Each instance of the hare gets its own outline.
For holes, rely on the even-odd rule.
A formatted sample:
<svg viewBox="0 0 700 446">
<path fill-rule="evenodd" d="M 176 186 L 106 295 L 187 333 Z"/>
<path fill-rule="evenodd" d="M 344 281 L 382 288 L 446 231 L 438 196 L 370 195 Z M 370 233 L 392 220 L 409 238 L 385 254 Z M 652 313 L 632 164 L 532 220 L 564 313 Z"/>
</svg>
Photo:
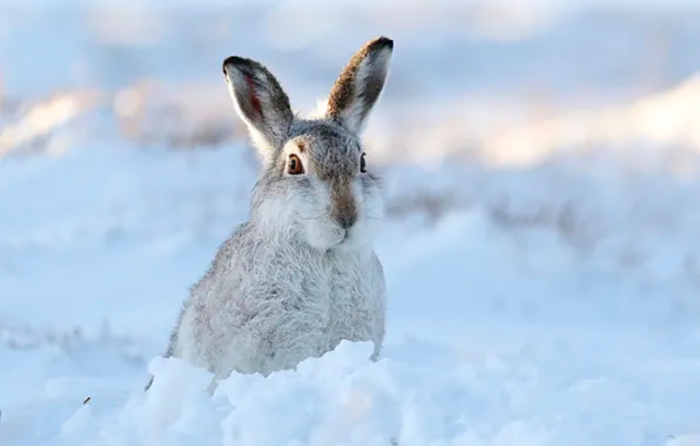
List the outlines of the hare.
<svg viewBox="0 0 700 446">
<path fill-rule="evenodd" d="M 208 271 L 194 286 L 180 313 L 166 356 L 180 357 L 213 373 L 216 378 L 225 378 L 232 372 L 269 374 L 275 371 L 294 368 L 304 359 L 320 356 L 333 349 L 343 340 L 374 342 L 373 361 L 379 356 L 385 332 L 385 281 L 382 266 L 371 246 L 374 230 L 383 216 L 383 203 L 379 180 L 366 160 L 360 136 L 364 124 L 384 87 L 394 42 L 384 36 L 367 42 L 351 59 L 333 86 L 322 116 L 303 119 L 292 113 L 288 97 L 276 79 L 261 63 L 234 55 L 223 62 L 223 72 L 237 112 L 246 124 L 261 161 L 261 170 L 251 198 L 249 221 L 240 225 L 218 251 Z"/>
</svg>

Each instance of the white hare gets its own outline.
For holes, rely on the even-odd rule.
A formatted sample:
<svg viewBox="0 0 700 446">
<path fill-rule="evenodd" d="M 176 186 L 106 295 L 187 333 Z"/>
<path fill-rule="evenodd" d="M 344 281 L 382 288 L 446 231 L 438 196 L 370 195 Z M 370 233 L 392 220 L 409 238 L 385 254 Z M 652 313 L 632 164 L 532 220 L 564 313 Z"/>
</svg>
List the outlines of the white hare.
<svg viewBox="0 0 700 446">
<path fill-rule="evenodd" d="M 379 355 L 385 332 L 385 284 L 382 266 L 371 246 L 373 231 L 384 213 L 379 178 L 370 172 L 359 136 L 371 109 L 379 97 L 386 79 L 393 46 L 393 40 L 381 37 L 369 42 L 352 57 L 333 87 L 323 117 L 303 119 L 292 113 L 287 95 L 273 76 L 261 63 L 235 56 L 224 60 L 223 70 L 236 110 L 247 126 L 262 161 L 261 171 L 252 194 L 249 221 L 240 225 L 219 250 L 208 271 L 193 288 L 182 309 L 166 355 L 185 359 L 212 372 L 219 379 L 233 372 L 269 374 L 274 371 L 293 368 L 303 359 L 320 356 L 333 349 L 343 340 L 374 342 L 373 360 Z"/>
</svg>

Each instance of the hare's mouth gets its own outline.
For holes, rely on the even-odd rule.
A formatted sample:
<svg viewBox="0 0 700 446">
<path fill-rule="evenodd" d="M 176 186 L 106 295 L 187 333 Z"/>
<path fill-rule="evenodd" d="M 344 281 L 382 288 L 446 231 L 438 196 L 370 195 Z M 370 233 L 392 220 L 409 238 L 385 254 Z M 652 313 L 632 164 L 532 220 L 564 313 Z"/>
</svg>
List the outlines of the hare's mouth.
<svg viewBox="0 0 700 446">
<path fill-rule="evenodd" d="M 355 241 L 355 237 L 353 235 L 353 231 L 349 229 L 345 229 L 342 234 L 342 238 L 336 243 L 335 248 L 344 249 L 354 246 Z"/>
<path fill-rule="evenodd" d="M 365 233 L 360 226 L 356 225 L 350 228 L 344 229 L 336 226 L 328 233 L 326 233 L 323 239 L 316 239 L 320 242 L 322 240 L 326 243 L 318 244 L 324 251 L 327 250 L 351 251 L 360 248 L 365 245 Z"/>
</svg>

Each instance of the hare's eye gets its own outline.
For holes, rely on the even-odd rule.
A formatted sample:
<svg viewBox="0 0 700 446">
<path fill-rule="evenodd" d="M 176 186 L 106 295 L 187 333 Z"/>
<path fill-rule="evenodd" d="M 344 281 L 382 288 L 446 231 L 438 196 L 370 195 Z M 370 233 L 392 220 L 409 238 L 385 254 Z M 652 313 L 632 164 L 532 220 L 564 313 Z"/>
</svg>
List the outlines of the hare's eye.
<svg viewBox="0 0 700 446">
<path fill-rule="evenodd" d="M 360 161 L 360 171 L 363 173 L 367 172 L 366 171 L 366 166 L 365 155 L 364 152 L 361 156 Z"/>
<path fill-rule="evenodd" d="M 304 169 L 301 161 L 296 154 L 291 154 L 289 157 L 288 166 L 287 170 L 290 175 L 296 175 L 304 173 Z"/>
</svg>

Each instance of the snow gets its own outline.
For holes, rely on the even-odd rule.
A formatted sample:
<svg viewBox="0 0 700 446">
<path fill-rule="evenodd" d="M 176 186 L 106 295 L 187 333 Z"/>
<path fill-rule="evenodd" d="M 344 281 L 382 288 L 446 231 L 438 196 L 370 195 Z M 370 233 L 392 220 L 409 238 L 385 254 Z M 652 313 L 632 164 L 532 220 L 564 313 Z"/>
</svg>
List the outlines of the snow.
<svg viewBox="0 0 700 446">
<path fill-rule="evenodd" d="M 402 445 L 685 445 L 699 432 L 700 408 L 691 396 L 700 392 L 700 332 L 697 327 L 696 272 L 686 270 L 685 259 L 698 254 L 694 207 L 680 205 L 699 184 L 645 176 L 623 180 L 620 173 L 580 169 L 575 176 L 555 162 L 532 170 L 505 171 L 443 167 L 435 171 L 414 166 L 386 167 L 389 202 L 406 201 L 418 192 L 443 193 L 451 189 L 470 199 L 432 220 L 420 214 L 420 205 L 408 216 L 389 218 L 377 248 L 385 264 L 390 293 L 388 339 L 384 358 L 375 364 L 368 361 L 368 345 L 346 343 L 322 358 L 308 360 L 296 370 L 263 377 L 233 374 L 209 397 L 210 375 L 179 360 L 159 358 L 180 303 L 233 222 L 245 218 L 246 193 L 254 178 L 241 146 L 202 152 L 139 151 L 118 146 L 77 148 L 57 158 L 9 158 L 2 162 L 3 193 L 0 208 L 15 210 L 2 221 L 2 337 L 0 380 L 3 417 L 0 426 L 0 445 L 56 444 L 183 445 L 193 444 L 258 445 L 390 444 L 392 437 Z M 556 214 L 567 199 L 587 212 L 584 221 L 596 226 L 588 247 L 567 241 Z M 653 214 L 666 214 L 671 203 L 676 204 L 665 229 L 650 226 Z M 621 252 L 639 250 L 638 265 L 619 265 Z M 551 205 L 551 214 L 527 221 L 527 211 Z M 146 365 L 157 378 L 151 391 L 145 395 Z M 513 205 L 498 213 L 498 197 L 509 197 Z"/>
<path fill-rule="evenodd" d="M 233 226 L 247 218 L 247 203 L 256 174 L 253 153 L 242 138 L 220 79 L 210 76 L 198 88 L 171 78 L 197 79 L 217 51 L 192 54 L 177 44 L 144 45 L 143 54 L 187 52 L 191 66 L 172 72 L 144 57 L 119 72 L 67 11 L 52 45 L 41 46 L 35 53 L 76 54 L 100 67 L 87 73 L 91 90 L 74 90 L 79 81 L 66 75 L 71 57 L 56 66 L 57 77 L 48 80 L 20 64 L 6 63 L 8 98 L 19 100 L 17 110 L 0 106 L 0 446 L 154 445 L 571 446 L 700 446 L 700 242 L 700 179 L 698 175 L 697 78 L 679 82 L 700 68 L 697 52 L 686 52 L 682 62 L 671 57 L 665 85 L 631 94 L 619 86 L 640 66 L 630 63 L 619 73 L 610 53 L 582 69 L 578 59 L 566 65 L 556 41 L 574 43 L 603 29 L 623 42 L 636 39 L 637 28 L 622 19 L 591 26 L 585 17 L 510 43 L 471 40 L 434 31 L 445 13 L 432 14 L 433 24 L 387 24 L 407 40 L 398 50 L 387 93 L 370 125 L 368 158 L 384 176 L 388 216 L 375 246 L 385 268 L 389 297 L 386 349 L 378 362 L 368 361 L 371 344 L 345 342 L 324 357 L 307 359 L 294 370 L 263 376 L 233 374 L 213 387 L 210 374 L 178 359 L 161 357 L 181 303 Z M 275 46 L 265 39 L 241 43 L 252 56 L 271 61 L 295 100 L 323 94 L 349 51 L 363 40 L 364 30 L 333 35 L 300 65 Z M 554 118 L 536 119 L 526 112 L 530 104 L 511 90 L 493 94 L 490 84 L 518 87 L 539 71 L 555 83 Z M 693 48 L 697 29 L 690 16 L 680 18 L 671 49 Z M 437 74 L 432 69 L 465 48 L 472 51 L 465 83 L 460 67 Z M 19 45 L 0 58 L 10 63 L 38 42 L 0 37 L 2 46 Z M 131 81 L 143 77 L 140 66 L 169 94 L 145 93 Z M 576 96 L 608 97 L 601 108 L 592 100 L 582 115 Z M 45 23 L 37 19 L 32 26 L 7 28 L 25 37 Z M 292 43 L 311 50 L 316 29 Z M 508 59 L 511 52 L 534 57 L 526 74 L 520 69 L 528 58 Z M 228 135 L 211 143 L 201 125 Z M 157 378 L 149 392 L 142 391 L 151 373 Z M 172 116 L 172 97 L 183 96 Z M 578 90 L 582 78 L 594 92 Z"/>
</svg>

